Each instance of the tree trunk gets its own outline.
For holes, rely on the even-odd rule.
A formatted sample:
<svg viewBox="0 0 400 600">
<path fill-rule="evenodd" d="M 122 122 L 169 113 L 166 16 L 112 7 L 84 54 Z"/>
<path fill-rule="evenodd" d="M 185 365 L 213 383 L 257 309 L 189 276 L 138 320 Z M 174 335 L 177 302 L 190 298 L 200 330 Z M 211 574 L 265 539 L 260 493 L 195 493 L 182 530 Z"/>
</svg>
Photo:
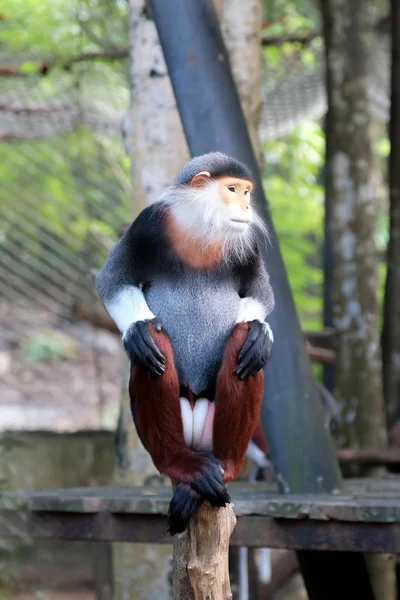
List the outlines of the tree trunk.
<svg viewBox="0 0 400 600">
<path fill-rule="evenodd" d="M 130 120 L 131 126 L 128 141 L 128 148 L 131 159 L 133 190 L 133 207 L 135 216 L 147 205 L 155 201 L 162 191 L 171 184 L 178 171 L 189 157 L 189 153 L 176 107 L 176 103 L 155 26 L 150 14 L 147 2 L 143 0 L 129 0 L 130 11 L 129 32 L 131 101 Z"/>
<path fill-rule="evenodd" d="M 327 167 L 328 193 L 331 200 L 332 217 L 331 226 L 334 268 L 333 289 L 333 316 L 337 337 L 336 396 L 341 405 L 341 415 L 336 434 L 337 445 L 356 448 L 367 446 L 385 446 L 387 441 L 382 385 L 380 346 L 377 307 L 377 277 L 378 255 L 375 244 L 376 208 L 373 174 L 373 154 L 370 110 L 368 98 L 368 73 L 374 41 L 375 4 L 373 0 L 354 0 L 348 3 L 341 0 L 325 0 L 321 2 L 324 21 L 327 65 L 327 79 L 329 114 L 328 119 L 330 150 Z M 372 560 L 370 570 L 377 599 L 390 600 L 396 596 L 393 567 L 387 557 L 377 557 Z"/>
<path fill-rule="evenodd" d="M 131 109 L 124 123 L 125 146 L 131 158 L 131 168 L 133 187 L 133 218 L 146 206 L 156 200 L 159 194 L 170 185 L 181 167 L 190 158 L 170 81 L 156 30 L 148 4 L 145 0 L 129 0 L 129 24 Z M 226 24 L 233 64 L 237 74 L 244 108 L 251 122 L 254 137 L 253 142 L 257 148 L 257 124 L 260 92 L 259 91 L 261 46 L 258 41 L 261 31 L 261 0 L 251 0 L 251 9 L 244 11 L 240 0 L 215 0 L 219 6 L 221 18 Z M 114 544 L 113 554 L 115 600 L 163 600 L 171 597 L 172 589 L 169 581 L 172 568 L 172 548 L 142 544 Z M 143 448 L 135 431 L 130 412 L 127 388 L 128 368 L 127 363 L 122 388 L 121 410 L 116 441 L 116 456 L 115 483 L 119 485 L 139 485 L 153 481 L 160 485 L 171 485 L 155 469 L 149 455 Z M 234 15 L 239 10 L 245 15 L 235 23 Z M 240 51 L 233 51 L 240 42 Z"/>
<path fill-rule="evenodd" d="M 220 18 L 222 34 L 228 51 L 235 83 L 237 87 L 242 107 L 247 123 L 252 144 L 259 164 L 261 164 L 261 153 L 259 137 L 259 129 L 261 114 L 261 88 L 262 54 L 261 42 L 262 26 L 262 5 L 261 0 L 246 0 L 215 0 L 216 7 Z"/>
<path fill-rule="evenodd" d="M 133 188 L 133 219 L 147 205 L 156 200 L 162 191 L 171 184 L 176 174 L 188 158 L 189 154 L 176 107 L 175 100 L 154 23 L 150 17 L 146 0 L 129 0 L 129 27 L 131 106 L 130 112 L 124 123 L 125 145 L 130 156 Z M 114 544 L 114 586 L 115 600 L 164 600 L 171 597 L 172 591 L 170 580 L 172 565 L 172 548 L 147 544 Z M 127 387 L 129 370 L 127 363 L 123 382 L 121 410 L 117 434 L 115 484 L 120 485 L 140 485 L 152 481 L 170 486 L 170 482 L 160 476 L 154 466 L 150 457 L 139 441 L 131 416 Z"/>
<path fill-rule="evenodd" d="M 369 50 L 373 43 L 373 0 L 357 0 L 347 3 L 337 0 L 323 1 L 326 31 L 329 109 L 330 117 L 331 153 L 328 166 L 328 184 L 332 198 L 332 220 L 331 225 L 334 261 L 334 323 L 337 335 L 337 392 L 343 407 L 338 441 L 340 446 L 382 445 L 386 443 L 386 434 L 381 377 L 381 366 L 377 317 L 377 273 L 378 257 L 375 241 L 376 216 L 375 212 L 370 110 L 368 100 L 367 77 L 369 65 Z"/>
<path fill-rule="evenodd" d="M 384 307 L 384 324 L 382 345 L 383 355 L 383 378 L 388 424 L 390 428 L 400 417 L 400 276 L 400 133 L 400 80 L 399 76 L 400 62 L 400 6 L 398 0 L 392 0 L 392 82 L 390 131 L 391 149 L 389 168 L 390 215 L 390 233 L 387 257 L 387 274 Z"/>
</svg>

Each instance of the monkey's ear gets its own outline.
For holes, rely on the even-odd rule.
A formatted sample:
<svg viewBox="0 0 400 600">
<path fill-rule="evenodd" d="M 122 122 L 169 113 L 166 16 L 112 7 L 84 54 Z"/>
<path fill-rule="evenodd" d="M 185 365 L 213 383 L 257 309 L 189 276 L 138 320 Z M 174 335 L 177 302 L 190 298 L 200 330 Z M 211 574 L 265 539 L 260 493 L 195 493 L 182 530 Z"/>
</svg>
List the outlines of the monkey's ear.
<svg viewBox="0 0 400 600">
<path fill-rule="evenodd" d="M 193 187 L 200 187 L 207 183 L 211 177 L 211 176 L 210 172 L 206 171 L 202 171 L 197 174 L 191 179 L 190 186 Z"/>
</svg>

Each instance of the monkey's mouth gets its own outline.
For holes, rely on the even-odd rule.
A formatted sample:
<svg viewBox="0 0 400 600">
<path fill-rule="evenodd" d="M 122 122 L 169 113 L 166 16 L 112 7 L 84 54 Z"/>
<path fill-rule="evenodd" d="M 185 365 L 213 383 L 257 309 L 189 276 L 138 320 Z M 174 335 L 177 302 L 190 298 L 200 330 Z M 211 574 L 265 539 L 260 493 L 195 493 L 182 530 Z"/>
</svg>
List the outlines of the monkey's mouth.
<svg viewBox="0 0 400 600">
<path fill-rule="evenodd" d="M 246 219 L 243 219 L 233 218 L 229 220 L 232 222 L 243 224 L 247 224 L 246 225 L 250 224 L 250 220 Z"/>
</svg>

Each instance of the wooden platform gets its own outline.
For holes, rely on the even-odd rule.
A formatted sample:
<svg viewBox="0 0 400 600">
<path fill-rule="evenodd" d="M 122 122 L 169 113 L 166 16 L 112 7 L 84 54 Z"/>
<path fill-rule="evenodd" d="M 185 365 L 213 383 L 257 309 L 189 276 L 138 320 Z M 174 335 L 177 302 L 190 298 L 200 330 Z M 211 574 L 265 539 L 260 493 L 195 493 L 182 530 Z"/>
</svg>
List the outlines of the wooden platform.
<svg viewBox="0 0 400 600">
<path fill-rule="evenodd" d="M 238 522 L 231 540 L 232 545 L 252 547 L 273 547 L 277 548 L 400 553 L 400 477 L 388 477 L 381 479 L 359 479 L 346 482 L 342 493 L 335 495 L 280 495 L 274 486 L 261 483 L 234 483 L 229 486 Z M 32 492 L 0 493 L 0 537 L 21 537 L 35 539 L 47 539 L 171 543 L 171 539 L 166 532 L 166 515 L 171 494 L 171 489 L 158 487 L 122 488 L 106 487 Z"/>
</svg>

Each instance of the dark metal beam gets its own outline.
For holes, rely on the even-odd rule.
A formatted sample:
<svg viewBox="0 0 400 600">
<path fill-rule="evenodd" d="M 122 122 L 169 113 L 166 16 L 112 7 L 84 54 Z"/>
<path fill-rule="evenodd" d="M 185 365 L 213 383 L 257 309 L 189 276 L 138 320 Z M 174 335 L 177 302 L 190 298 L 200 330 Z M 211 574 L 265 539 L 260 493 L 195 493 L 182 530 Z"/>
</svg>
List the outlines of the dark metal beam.
<svg viewBox="0 0 400 600">
<path fill-rule="evenodd" d="M 265 391 L 263 407 L 263 421 L 267 434 L 273 461 L 283 489 L 307 492 L 331 491 L 340 486 L 339 470 L 330 437 L 324 426 L 324 418 L 302 332 L 300 328 L 278 242 L 264 195 L 261 176 L 253 151 L 215 10 L 212 0 L 197 0 L 191 3 L 184 0 L 150 0 L 153 17 L 156 23 L 175 94 L 178 107 L 191 154 L 196 155 L 215 150 L 223 151 L 247 163 L 254 173 L 256 180 L 256 202 L 265 219 L 271 235 L 271 245 L 267 244 L 265 238 L 260 240 L 263 256 L 269 270 L 276 297 L 276 308 L 269 319 L 276 336 L 272 359 L 265 372 Z"/>
<path fill-rule="evenodd" d="M 231 539 L 231 545 L 235 547 L 265 547 L 308 551 L 361 552 L 372 552 L 396 554 L 400 553 L 400 525 L 391 523 L 377 523 L 347 522 L 283 519 L 274 519 L 257 516 L 239 516 L 237 524 Z M 172 540 L 166 530 L 167 524 L 165 515 L 151 515 L 114 513 L 34 512 L 21 512 L 5 511 L 0 513 L 0 538 L 49 539 L 76 541 L 115 542 L 171 544 Z"/>
</svg>

